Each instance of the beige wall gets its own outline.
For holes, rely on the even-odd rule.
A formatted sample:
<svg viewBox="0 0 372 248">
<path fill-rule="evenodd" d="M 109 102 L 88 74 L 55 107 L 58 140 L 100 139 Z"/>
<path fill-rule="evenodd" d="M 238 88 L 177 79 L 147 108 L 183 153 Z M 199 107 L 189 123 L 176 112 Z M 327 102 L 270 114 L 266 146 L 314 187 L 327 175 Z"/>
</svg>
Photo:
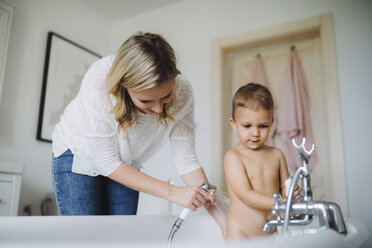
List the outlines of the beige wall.
<svg viewBox="0 0 372 248">
<path fill-rule="evenodd" d="M 40 215 L 40 203 L 52 191 L 51 174 L 51 143 L 36 141 L 36 136 L 43 72 L 47 35 L 48 31 L 53 31 L 68 38 L 77 43 L 101 54 L 107 53 L 109 30 L 109 23 L 74 1 L 68 0 L 61 1 L 57 0 L 13 0 L 15 8 L 12 22 L 7 61 L 0 110 L 0 162 L 16 162 L 24 165 L 24 170 L 19 207 L 19 214 L 23 215 L 23 209 L 25 205 L 31 204 L 33 215 Z"/>
</svg>

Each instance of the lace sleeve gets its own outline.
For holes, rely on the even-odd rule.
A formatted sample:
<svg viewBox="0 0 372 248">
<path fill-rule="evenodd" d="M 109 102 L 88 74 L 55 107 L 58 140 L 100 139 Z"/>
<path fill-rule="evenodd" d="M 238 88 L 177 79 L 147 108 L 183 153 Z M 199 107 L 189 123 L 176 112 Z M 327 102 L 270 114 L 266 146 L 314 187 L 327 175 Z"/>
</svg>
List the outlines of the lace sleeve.
<svg viewBox="0 0 372 248">
<path fill-rule="evenodd" d="M 197 158 L 195 149 L 194 122 L 194 109 L 192 91 L 191 87 L 186 81 L 186 85 L 180 86 L 182 89 L 177 95 L 180 105 L 184 106 L 178 111 L 186 113 L 178 120 L 177 120 L 170 134 L 170 140 L 172 148 L 173 155 L 178 173 L 181 175 L 193 171 L 201 166 Z"/>
<path fill-rule="evenodd" d="M 79 150 L 75 159 L 81 159 L 84 164 L 88 164 L 95 173 L 106 176 L 109 174 L 123 162 L 119 154 L 118 148 L 117 133 L 109 112 L 110 108 L 109 98 L 106 92 L 106 80 L 107 68 L 96 62 L 91 67 L 83 79 L 81 93 L 80 91 L 82 101 L 81 108 L 82 108 L 81 117 L 83 129 L 79 132 Z"/>
</svg>

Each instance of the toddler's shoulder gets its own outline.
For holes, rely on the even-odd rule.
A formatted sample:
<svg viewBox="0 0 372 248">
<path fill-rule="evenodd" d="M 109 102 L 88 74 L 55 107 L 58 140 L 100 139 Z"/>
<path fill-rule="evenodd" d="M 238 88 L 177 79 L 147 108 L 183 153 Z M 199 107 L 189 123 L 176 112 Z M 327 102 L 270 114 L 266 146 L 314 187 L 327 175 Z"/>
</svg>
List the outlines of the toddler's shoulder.
<svg viewBox="0 0 372 248">
<path fill-rule="evenodd" d="M 269 151 L 270 155 L 273 155 L 279 158 L 279 157 L 283 157 L 284 155 L 284 154 L 281 149 L 278 148 L 273 146 L 268 146 L 268 153 Z"/>
<path fill-rule="evenodd" d="M 240 145 L 236 145 L 236 146 L 232 148 L 225 153 L 225 156 L 232 157 L 230 156 L 235 157 L 233 156 L 238 157 L 242 156 L 242 153 L 245 151 L 242 151 L 241 147 L 238 146 Z"/>
<path fill-rule="evenodd" d="M 239 153 L 239 152 L 234 149 L 232 149 L 230 150 L 225 153 L 224 160 L 225 165 L 231 164 L 234 163 L 241 161 L 241 157 Z"/>
<path fill-rule="evenodd" d="M 237 152 L 233 149 L 228 150 L 225 154 L 225 157 L 228 157 L 237 156 Z"/>
</svg>

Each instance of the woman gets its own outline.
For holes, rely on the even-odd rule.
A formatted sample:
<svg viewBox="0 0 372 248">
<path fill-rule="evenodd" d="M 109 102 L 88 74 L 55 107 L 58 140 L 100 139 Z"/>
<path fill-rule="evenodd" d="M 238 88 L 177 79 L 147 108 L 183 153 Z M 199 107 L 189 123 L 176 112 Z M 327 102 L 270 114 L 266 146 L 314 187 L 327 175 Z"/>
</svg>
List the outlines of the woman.
<svg viewBox="0 0 372 248">
<path fill-rule="evenodd" d="M 207 181 L 205 174 L 196 157 L 194 139 L 193 96 L 190 84 L 177 68 L 175 55 L 171 46 L 159 35 L 148 33 L 137 33 L 123 43 L 116 55 L 105 57 L 93 63 L 84 77 L 78 95 L 67 107 L 53 133 L 53 160 L 52 164 L 53 182 L 59 215 L 67 215 L 136 214 L 139 191 L 163 198 L 194 211 L 208 201 L 216 202 L 214 197 L 198 187 L 202 182 Z M 177 169 L 187 186 L 183 187 L 174 186 L 145 174 L 140 171 L 141 165 L 160 149 L 168 138 L 170 139 Z"/>
</svg>

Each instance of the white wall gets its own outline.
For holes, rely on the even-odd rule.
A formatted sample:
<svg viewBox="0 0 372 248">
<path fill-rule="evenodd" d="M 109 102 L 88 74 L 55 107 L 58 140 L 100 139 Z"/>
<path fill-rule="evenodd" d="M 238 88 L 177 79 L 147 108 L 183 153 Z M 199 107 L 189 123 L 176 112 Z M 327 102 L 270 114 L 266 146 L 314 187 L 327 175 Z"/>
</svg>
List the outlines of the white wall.
<svg viewBox="0 0 372 248">
<path fill-rule="evenodd" d="M 320 0 L 307 1 L 303 0 L 268 0 L 264 1 L 254 0 L 190 0 L 156 10 L 114 23 L 112 27 L 111 49 L 117 48 L 124 39 L 138 30 L 160 33 L 165 36 L 177 52 L 181 70 L 189 77 L 194 88 L 195 98 L 195 118 L 198 125 L 197 142 L 198 153 L 208 172 L 210 156 L 209 143 L 211 125 L 210 120 L 210 91 L 211 87 L 210 76 L 210 43 L 213 39 L 272 26 L 329 12 L 333 12 L 334 16 L 339 75 L 339 81 L 345 152 L 339 156 L 345 156 L 349 200 L 350 216 L 364 221 L 372 232 L 372 216 L 370 212 L 372 208 L 372 201 L 368 183 L 372 174 L 372 163 L 370 157 L 372 135 L 368 128 L 372 118 L 370 107 L 372 103 L 371 97 L 372 87 L 370 72 L 372 65 L 372 28 L 372 1 L 330 0 L 326 1 Z M 162 164 L 161 155 L 147 163 L 149 172 L 156 171 L 149 164 Z M 161 154 L 168 156 L 168 150 L 162 149 Z M 364 246 L 372 246 L 372 237 Z"/>
<path fill-rule="evenodd" d="M 3 91 L 0 108 L 0 161 L 15 162 L 23 164 L 25 169 L 22 184 L 19 214 L 23 214 L 23 206 L 31 204 L 33 215 L 39 215 L 41 202 L 48 192 L 52 192 L 51 175 L 51 143 L 36 141 L 36 134 L 41 91 L 47 34 L 49 31 L 53 31 L 69 39 L 98 53 L 103 54 L 107 53 L 109 30 L 109 24 L 106 20 L 99 18 L 96 14 L 89 11 L 78 3 L 68 0 L 61 1 L 57 0 L 14 0 L 15 9 L 11 32 Z"/>
<path fill-rule="evenodd" d="M 209 146 L 211 122 L 210 124 L 210 43 L 212 39 L 254 30 L 330 12 L 334 14 L 335 28 L 339 73 L 340 93 L 343 123 L 345 154 L 339 154 L 345 157 L 350 208 L 350 216 L 363 220 L 372 232 L 372 216 L 369 212 L 372 207 L 368 182 L 372 173 L 372 165 L 369 158 L 371 134 L 368 130 L 368 125 L 372 120 L 371 109 L 372 101 L 370 96 L 372 85 L 369 73 L 372 63 L 372 34 L 371 30 L 372 18 L 372 2 L 368 0 L 315 0 L 311 1 L 301 0 L 231 0 L 190 0 L 165 7 L 114 23 L 108 23 L 73 0 L 14 0 L 16 7 L 11 34 L 5 78 L 0 108 L 0 160 L 23 163 L 25 167 L 20 205 L 20 214 L 24 205 L 32 204 L 34 214 L 38 214 L 40 203 L 44 196 L 52 190 L 50 172 L 51 145 L 35 140 L 47 33 L 50 29 L 74 41 L 103 55 L 108 54 L 116 50 L 125 39 L 138 30 L 154 32 L 163 34 L 176 50 L 181 70 L 188 76 L 194 87 L 196 111 L 195 116 L 197 127 L 197 153 L 208 174 L 211 153 Z M 182 184 L 174 171 L 168 145 L 148 163 L 146 171 L 164 180 L 171 178 L 176 179 L 176 184 Z M 167 208 L 166 201 L 156 200 L 156 204 L 147 205 L 146 196 L 140 207 L 141 213 L 160 213 Z M 365 247 L 372 246 L 371 238 Z"/>
</svg>

